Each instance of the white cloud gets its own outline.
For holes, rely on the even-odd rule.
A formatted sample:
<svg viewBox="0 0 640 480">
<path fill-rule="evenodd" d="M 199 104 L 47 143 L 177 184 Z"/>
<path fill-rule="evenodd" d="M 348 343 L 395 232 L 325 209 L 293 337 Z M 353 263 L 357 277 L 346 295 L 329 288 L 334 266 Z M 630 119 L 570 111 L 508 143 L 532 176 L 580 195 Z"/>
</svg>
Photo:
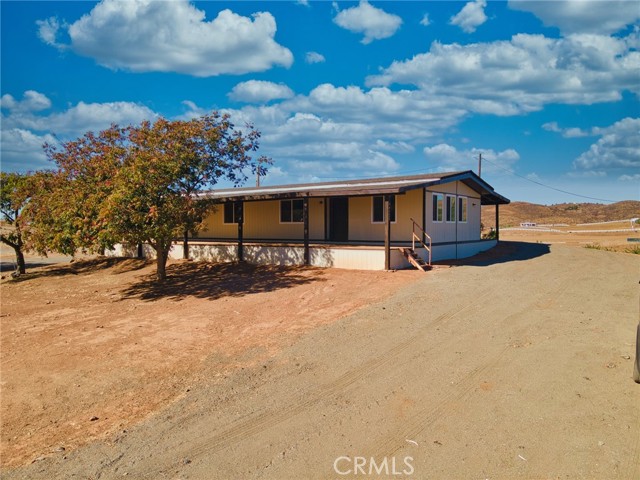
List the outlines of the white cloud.
<svg viewBox="0 0 640 480">
<path fill-rule="evenodd" d="M 103 0 L 86 15 L 67 27 L 71 42 L 69 46 L 75 53 L 95 59 L 99 64 L 112 69 L 123 69 L 135 72 L 176 72 L 200 77 L 265 71 L 277 65 L 288 67 L 294 62 L 292 52 L 275 41 L 276 21 L 269 12 L 254 13 L 252 18 L 240 16 L 227 9 L 222 11 L 211 21 L 205 21 L 205 13 L 185 0 L 162 2 L 146 0 L 132 0 L 124 2 L 117 0 Z M 61 28 L 55 19 L 40 21 L 40 37 L 47 43 L 55 45 L 57 32 Z"/>
<path fill-rule="evenodd" d="M 640 118 L 625 118 L 608 127 L 593 129 L 601 138 L 575 160 L 572 166 L 579 170 L 591 170 L 602 169 L 606 170 L 617 169 L 630 169 L 637 171 L 640 167 L 640 130 Z"/>
<path fill-rule="evenodd" d="M 305 58 L 306 63 L 310 64 L 321 63 L 325 62 L 325 57 L 321 54 L 317 52 L 311 51 L 312 52 L 307 52 Z"/>
<path fill-rule="evenodd" d="M 134 123 L 138 123 L 144 120 L 153 120 L 156 116 L 155 112 L 144 106 L 129 102 L 88 103 L 80 102 L 65 111 L 44 116 L 38 115 L 15 113 L 3 118 L 3 128 L 20 128 L 38 131 L 48 131 L 63 135 L 77 136 L 89 130 L 98 131 L 107 128 L 113 123 L 124 126 Z"/>
<path fill-rule="evenodd" d="M 387 13 L 381 9 L 372 6 L 365 0 L 361 0 L 358 6 L 349 8 L 341 11 L 334 17 L 334 22 L 341 27 L 355 33 L 363 33 L 365 37 L 361 40 L 363 44 L 368 44 L 375 40 L 383 39 L 393 36 L 402 24 L 402 20 L 399 16 Z M 337 4 L 333 6 L 337 9 Z"/>
<path fill-rule="evenodd" d="M 557 0 L 553 1 L 533 1 L 509 0 L 509 7 L 516 10 L 531 12 L 543 21 L 546 26 L 557 26 L 564 34 L 577 33 L 585 33 L 608 34 L 616 32 L 628 25 L 633 25 L 640 17 L 640 10 L 637 1 L 621 0 L 593 1 Z"/>
<path fill-rule="evenodd" d="M 622 175 L 618 178 L 620 181 L 639 182 L 640 182 L 640 172 L 639 173 L 630 175 L 626 174 Z"/>
<path fill-rule="evenodd" d="M 52 46 L 60 49 L 64 49 L 66 47 L 57 41 L 58 32 L 63 26 L 56 17 L 51 17 L 46 19 L 36 21 L 36 25 L 38 26 L 38 37 L 45 43 Z"/>
<path fill-rule="evenodd" d="M 228 95 L 230 99 L 238 101 L 253 103 L 265 103 L 271 100 L 278 99 L 284 99 L 294 97 L 294 92 L 288 86 L 267 81 L 250 80 L 236 85 Z"/>
<path fill-rule="evenodd" d="M 549 122 L 542 125 L 542 128 L 548 131 L 556 132 L 557 133 L 561 133 L 564 138 L 577 138 L 589 136 L 593 134 L 589 132 L 576 127 L 566 128 L 560 128 L 556 122 Z"/>
<path fill-rule="evenodd" d="M 450 24 L 458 26 L 465 32 L 468 33 L 473 33 L 477 27 L 483 24 L 488 19 L 484 12 L 484 8 L 486 7 L 486 0 L 474 0 L 476 1 L 469 2 L 463 7 L 461 11 L 450 19 Z"/>
<path fill-rule="evenodd" d="M 0 150 L 2 158 L 2 167 L 3 171 L 13 171 L 24 172 L 30 170 L 46 168 L 51 168 L 53 165 L 49 163 L 42 147 L 44 143 L 56 144 L 56 139 L 50 134 L 38 135 L 30 131 L 16 128 L 10 129 L 3 128 L 1 134 Z"/>
<path fill-rule="evenodd" d="M 421 25 L 425 26 L 429 26 L 431 23 L 430 19 L 429 18 L 429 14 L 427 13 L 426 12 L 423 16 L 422 20 L 420 22 Z"/>
<path fill-rule="evenodd" d="M 12 95 L 8 94 L 3 95 L 0 100 L 0 106 L 5 109 L 16 112 L 28 112 L 45 110 L 51 107 L 51 101 L 45 95 L 33 90 L 28 90 L 24 92 L 22 100 L 16 100 Z"/>
<path fill-rule="evenodd" d="M 637 35 L 633 34 L 626 38 L 617 38 L 594 35 L 572 35 L 566 38 L 554 39 L 540 35 L 518 34 L 510 40 L 462 45 L 433 43 L 429 51 L 403 61 L 395 61 L 378 75 L 367 77 L 367 85 L 412 84 L 433 95 L 466 100 L 468 109 L 474 112 L 501 115 L 513 115 L 538 110 L 548 103 L 589 104 L 619 100 L 624 89 L 640 94 L 640 85 L 637 81 L 637 72 L 640 65 L 640 53 L 633 48 Z"/>
<path fill-rule="evenodd" d="M 442 171 L 473 170 L 477 170 L 478 160 L 478 156 L 481 152 L 483 159 L 490 161 L 482 163 L 482 172 L 499 172 L 502 170 L 512 171 L 512 167 L 521 157 L 515 149 L 507 149 L 500 152 L 496 152 L 492 149 L 470 148 L 472 149 L 459 150 L 455 147 L 447 144 L 438 144 L 433 146 L 424 148 L 423 152 L 428 162 Z"/>
</svg>

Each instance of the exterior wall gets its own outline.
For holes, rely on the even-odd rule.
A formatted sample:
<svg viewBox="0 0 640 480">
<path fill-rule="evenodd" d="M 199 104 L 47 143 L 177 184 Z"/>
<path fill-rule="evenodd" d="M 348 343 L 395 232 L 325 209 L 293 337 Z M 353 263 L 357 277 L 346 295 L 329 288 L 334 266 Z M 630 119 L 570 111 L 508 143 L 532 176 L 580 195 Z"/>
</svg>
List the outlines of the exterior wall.
<svg viewBox="0 0 640 480">
<path fill-rule="evenodd" d="M 373 196 L 368 196 L 362 197 L 350 197 L 349 202 L 349 241 L 384 241 L 385 231 L 384 233 L 385 223 L 372 223 Z M 421 225 L 422 211 L 422 189 L 410 190 L 405 195 L 396 195 L 396 222 L 391 224 L 391 241 L 411 241 L 412 235 L 412 218 Z"/>
<path fill-rule="evenodd" d="M 447 242 L 459 242 L 480 240 L 481 236 L 480 224 L 481 218 L 481 207 L 479 194 L 461 182 L 455 182 L 455 183 L 440 185 L 428 188 L 425 200 L 425 207 L 426 216 L 425 231 L 431 236 L 434 243 Z M 446 212 L 443 212 L 443 222 L 433 222 L 433 193 L 441 193 L 445 195 L 445 211 L 446 209 L 446 195 L 456 195 L 456 211 L 457 209 L 457 198 L 461 196 L 467 198 L 467 222 L 458 222 L 456 217 L 456 222 L 446 222 Z"/>
<path fill-rule="evenodd" d="M 280 200 L 270 200 L 268 201 L 244 202 L 244 218 L 243 237 L 247 240 L 255 239 L 268 240 L 301 240 L 303 236 L 303 223 L 280 223 Z M 198 234 L 198 238 L 236 239 L 238 231 L 237 224 L 224 224 L 224 206 L 218 205 L 210 212 L 203 221 L 203 226 Z M 309 234 L 311 240 L 324 240 L 324 199 L 312 197 L 309 201 Z"/>
<path fill-rule="evenodd" d="M 343 246 L 335 247 L 320 245 L 310 247 L 310 262 L 311 266 L 367 270 L 384 270 L 384 248 L 377 246 L 367 248 Z M 252 244 L 244 245 L 244 258 L 248 263 L 267 265 L 304 265 L 304 247 L 295 245 Z M 206 243 L 192 240 L 189 245 L 190 259 L 198 261 L 225 262 L 237 261 L 237 245 L 232 243 Z M 432 247 L 432 261 L 437 261 L 456 258 L 465 258 L 494 247 L 498 242 L 494 240 L 474 242 L 464 244 L 436 245 Z M 391 269 L 413 268 L 397 248 L 391 248 Z M 118 245 L 114 250 L 106 252 L 107 255 L 135 257 L 137 253 L 136 248 L 129 248 Z M 183 259 L 183 243 L 175 243 L 170 250 L 169 259 Z M 143 254 L 145 258 L 155 258 L 155 252 L 149 245 L 144 245 Z M 422 259 L 428 260 L 428 252 L 423 248 L 415 248 Z"/>
</svg>

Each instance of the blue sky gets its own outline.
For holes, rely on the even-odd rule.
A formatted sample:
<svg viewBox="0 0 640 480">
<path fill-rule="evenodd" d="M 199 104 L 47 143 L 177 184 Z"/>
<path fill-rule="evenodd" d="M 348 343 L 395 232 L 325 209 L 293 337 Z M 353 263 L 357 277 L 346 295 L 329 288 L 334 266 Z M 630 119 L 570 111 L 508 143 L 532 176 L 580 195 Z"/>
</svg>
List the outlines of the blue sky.
<svg viewBox="0 0 640 480">
<path fill-rule="evenodd" d="M 41 148 L 42 143 L 76 138 L 88 130 L 101 130 L 113 122 L 124 125 L 158 117 L 183 120 L 215 109 L 230 113 L 238 127 L 250 122 L 263 133 L 260 152 L 275 160 L 263 184 L 334 180 L 477 168 L 478 152 L 483 154 L 483 177 L 508 198 L 541 203 L 588 201 L 532 183 L 524 178 L 579 194 L 607 200 L 640 199 L 640 5 L 638 1 L 380 2 L 252 2 L 124 1 L 104 0 L 100 2 L 1 2 L 2 170 L 23 171 L 50 167 Z"/>
</svg>

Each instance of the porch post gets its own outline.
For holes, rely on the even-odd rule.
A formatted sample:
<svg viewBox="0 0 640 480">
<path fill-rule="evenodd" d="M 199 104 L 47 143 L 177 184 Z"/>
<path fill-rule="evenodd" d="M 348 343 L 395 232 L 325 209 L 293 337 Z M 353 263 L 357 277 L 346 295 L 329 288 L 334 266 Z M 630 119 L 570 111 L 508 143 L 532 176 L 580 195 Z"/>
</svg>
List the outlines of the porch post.
<svg viewBox="0 0 640 480">
<path fill-rule="evenodd" d="M 385 270 L 390 270 L 390 230 L 391 224 L 390 220 L 391 214 L 391 204 L 389 195 L 384 195 L 384 206 L 385 228 L 385 238 L 384 240 L 385 244 L 384 246 L 385 250 Z"/>
<path fill-rule="evenodd" d="M 500 241 L 499 240 L 499 204 L 496 204 L 495 208 L 495 212 L 496 236 L 496 240 Z"/>
<path fill-rule="evenodd" d="M 237 257 L 239 262 L 244 262 L 243 239 L 243 227 L 244 205 L 242 201 L 239 202 L 239 207 L 236 212 L 238 213 L 237 221 L 238 229 L 238 242 L 237 249 L 238 253 Z M 235 204 L 234 209 L 235 211 Z"/>
<path fill-rule="evenodd" d="M 310 262 L 309 239 L 309 198 L 304 196 L 303 201 L 303 208 L 304 242 L 304 264 L 309 266 Z"/>
</svg>

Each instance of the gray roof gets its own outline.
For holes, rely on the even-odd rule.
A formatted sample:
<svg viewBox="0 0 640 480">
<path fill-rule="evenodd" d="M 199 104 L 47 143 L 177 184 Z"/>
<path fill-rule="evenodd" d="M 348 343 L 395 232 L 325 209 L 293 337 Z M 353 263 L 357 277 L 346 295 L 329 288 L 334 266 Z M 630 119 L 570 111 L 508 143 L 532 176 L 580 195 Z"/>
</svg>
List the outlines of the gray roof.
<svg viewBox="0 0 640 480">
<path fill-rule="evenodd" d="M 242 187 L 226 189 L 218 189 L 204 192 L 201 196 L 223 203 L 230 201 L 248 201 L 310 197 L 360 196 L 367 195 L 401 194 L 410 190 L 454 182 L 461 181 L 480 194 L 482 205 L 508 204 L 510 200 L 495 192 L 491 186 L 471 171 L 459 171 L 405 176 L 349 180 L 329 182 L 253 187 Z"/>
</svg>

